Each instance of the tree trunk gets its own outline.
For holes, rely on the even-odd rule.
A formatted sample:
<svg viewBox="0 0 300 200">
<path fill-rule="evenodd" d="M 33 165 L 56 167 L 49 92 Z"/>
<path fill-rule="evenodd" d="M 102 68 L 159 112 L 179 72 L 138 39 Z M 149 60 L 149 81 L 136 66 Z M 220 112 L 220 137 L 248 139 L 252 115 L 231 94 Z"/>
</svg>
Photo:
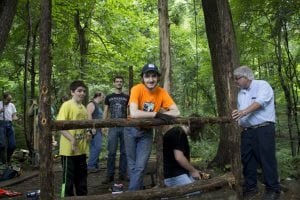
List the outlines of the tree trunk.
<svg viewBox="0 0 300 200">
<path fill-rule="evenodd" d="M 170 44 L 170 39 L 169 26 L 168 5 L 168 0 L 158 0 L 158 5 L 159 23 L 160 43 L 160 62 L 161 76 L 161 80 L 160 84 L 169 92 L 170 92 L 170 71 L 171 65 Z"/>
<path fill-rule="evenodd" d="M 39 24 L 40 23 L 37 23 L 34 30 L 32 34 L 32 43 L 31 60 L 31 64 L 29 69 L 30 77 L 30 98 L 32 101 L 33 103 L 33 100 L 37 100 L 37 98 L 35 92 L 36 83 L 35 82 L 36 78 L 35 63 L 35 58 L 36 42 Z M 37 129 L 35 122 L 35 114 L 34 117 L 28 117 L 28 130 L 30 137 L 30 145 L 29 149 L 31 153 L 34 151 L 32 151 L 34 148 L 34 134 L 36 127 Z M 34 156 L 34 154 L 29 154 L 32 156 Z"/>
<path fill-rule="evenodd" d="M 87 40 L 86 39 L 86 35 L 85 31 L 86 27 L 82 27 L 80 21 L 80 14 L 78 9 L 74 17 L 74 22 L 75 26 L 78 36 L 79 47 L 80 57 L 80 78 L 83 79 L 84 79 L 85 75 L 84 71 L 86 63 L 86 58 L 88 50 Z"/>
<path fill-rule="evenodd" d="M 23 88 L 23 111 L 24 109 L 23 118 L 24 122 L 23 120 L 24 133 L 26 141 L 27 146 L 30 152 L 30 155 L 32 155 L 33 151 L 33 146 L 32 141 L 33 135 L 31 135 L 31 133 L 30 129 L 27 128 L 30 127 L 30 120 L 28 119 L 27 110 L 27 106 L 28 100 L 27 102 L 28 97 L 27 86 L 28 74 L 28 70 L 30 54 L 31 45 L 32 27 L 32 21 L 30 9 L 30 2 L 31 1 L 27 0 L 26 7 L 28 16 L 27 17 L 27 36 L 25 53 L 24 57 L 24 69 Z"/>
<path fill-rule="evenodd" d="M 158 7 L 159 23 L 160 45 L 160 57 L 161 79 L 161 84 L 165 90 L 169 92 L 170 94 L 170 70 L 171 66 L 170 43 L 169 23 L 168 8 L 168 0 L 158 0 Z M 157 128 L 155 133 L 156 151 L 157 151 L 156 155 L 157 161 L 157 180 L 156 182 L 158 187 L 163 187 L 164 185 L 163 178 L 164 180 L 163 169 L 163 135 L 162 130 L 161 128 Z"/>
<path fill-rule="evenodd" d="M 277 16 L 277 23 L 276 21 L 277 27 L 276 26 L 275 29 L 276 33 L 277 33 L 275 41 L 275 53 L 277 58 L 278 70 L 279 77 L 280 83 L 284 93 L 284 95 L 286 102 L 287 119 L 288 127 L 288 131 L 290 139 L 291 154 L 294 156 L 296 155 L 296 149 L 294 141 L 293 133 L 292 128 L 293 130 L 293 115 L 292 117 L 293 110 L 293 106 L 291 94 L 291 89 L 288 82 L 292 80 L 290 80 L 286 81 L 284 77 L 283 67 L 282 48 L 281 49 L 282 41 L 282 20 L 280 16 Z M 277 11 L 280 12 L 282 11 Z"/>
<path fill-rule="evenodd" d="M 128 74 L 129 74 L 128 78 L 128 82 L 129 96 L 130 94 L 131 89 L 133 86 L 133 76 L 134 78 L 133 71 L 133 66 L 129 66 Z"/>
<path fill-rule="evenodd" d="M 31 79 L 30 80 L 30 98 L 32 99 L 36 99 L 36 95 L 35 91 L 36 83 L 35 84 L 36 78 L 36 71 L 35 62 L 36 44 L 37 36 L 39 24 L 39 22 L 36 23 L 38 24 L 36 24 L 32 34 L 32 45 L 31 62 L 30 68 L 29 70 Z"/>
<path fill-rule="evenodd" d="M 40 77 L 40 82 L 39 80 L 40 88 L 39 111 L 38 118 L 39 118 L 38 122 L 40 137 L 40 146 L 39 150 L 40 156 L 40 179 L 41 199 L 46 200 L 54 199 L 54 181 L 53 162 L 52 149 L 51 114 L 51 76 L 52 72 L 51 57 L 51 22 L 52 0 L 41 0 L 41 15 L 40 38 L 40 67 L 39 71 Z"/>
<path fill-rule="evenodd" d="M 236 108 L 236 102 L 237 88 L 235 85 L 233 77 L 233 69 L 239 65 L 239 60 L 237 51 L 234 31 L 228 0 L 202 0 L 206 27 L 206 31 L 209 45 L 212 62 L 215 87 L 218 111 L 219 115 L 231 116 L 232 110 Z M 226 164 L 231 164 L 234 175 L 236 179 L 237 193 L 237 197 L 241 199 L 241 172 L 240 149 L 240 134 L 236 123 L 230 124 L 221 124 L 220 129 L 220 141 L 216 157 L 214 159 L 211 164 L 215 164 L 220 167 L 224 168 Z"/>
<path fill-rule="evenodd" d="M 0 3 L 0 45 L 0 55 L 1 55 L 4 49 L 8 36 L 9 32 L 11 28 L 16 11 L 18 0 L 1 0 Z"/>
</svg>

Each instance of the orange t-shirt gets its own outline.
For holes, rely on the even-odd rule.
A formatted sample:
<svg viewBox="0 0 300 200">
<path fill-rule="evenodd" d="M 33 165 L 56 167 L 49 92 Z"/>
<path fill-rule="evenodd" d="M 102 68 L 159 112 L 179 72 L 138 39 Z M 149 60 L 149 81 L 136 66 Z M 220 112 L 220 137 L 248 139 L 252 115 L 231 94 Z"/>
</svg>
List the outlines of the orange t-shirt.
<svg viewBox="0 0 300 200">
<path fill-rule="evenodd" d="M 129 104 L 131 103 L 135 103 L 138 105 L 138 109 L 141 110 L 151 112 L 159 112 L 161 108 L 168 110 L 169 109 L 171 105 L 175 104 L 173 100 L 170 96 L 167 91 L 162 88 L 158 86 L 152 91 L 150 91 L 144 86 L 145 85 L 141 83 L 136 85 L 131 89 L 130 99 L 129 100 Z"/>
</svg>

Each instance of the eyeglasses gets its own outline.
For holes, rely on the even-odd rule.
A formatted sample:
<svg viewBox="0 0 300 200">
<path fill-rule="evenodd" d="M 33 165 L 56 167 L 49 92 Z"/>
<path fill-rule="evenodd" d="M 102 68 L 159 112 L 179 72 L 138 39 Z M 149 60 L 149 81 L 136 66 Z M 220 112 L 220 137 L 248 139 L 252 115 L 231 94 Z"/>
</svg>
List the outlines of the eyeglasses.
<svg viewBox="0 0 300 200">
<path fill-rule="evenodd" d="M 237 81 L 244 77 L 245 76 L 241 76 L 239 77 L 235 77 L 236 82 Z"/>
</svg>

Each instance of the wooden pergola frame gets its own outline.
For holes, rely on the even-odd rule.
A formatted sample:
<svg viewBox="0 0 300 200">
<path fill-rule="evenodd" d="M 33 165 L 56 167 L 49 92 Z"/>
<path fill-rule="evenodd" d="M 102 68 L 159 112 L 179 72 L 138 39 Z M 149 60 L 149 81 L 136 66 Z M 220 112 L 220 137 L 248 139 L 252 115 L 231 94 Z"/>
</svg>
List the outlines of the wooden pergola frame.
<svg viewBox="0 0 300 200">
<path fill-rule="evenodd" d="M 41 199 L 48 200 L 55 199 L 53 177 L 54 177 L 52 156 L 52 146 L 51 142 L 52 134 L 52 130 L 61 130 L 66 129 L 99 127 L 122 126 L 139 126 L 143 125 L 158 126 L 166 124 L 156 119 L 141 119 L 137 121 L 130 119 L 121 122 L 113 121 L 98 121 L 94 120 L 88 121 L 51 121 L 51 80 L 52 71 L 51 58 L 51 15 L 52 1 L 48 0 L 41 0 L 41 9 L 40 34 L 40 65 L 39 72 L 40 76 L 39 87 L 40 92 L 39 107 L 40 112 L 39 115 L 39 119 L 40 141 L 44 142 L 39 150 L 40 156 L 40 179 Z M 241 193 L 240 182 L 240 161 L 238 160 L 232 161 L 234 181 L 228 181 L 237 185 L 237 194 L 239 198 Z M 136 193 L 137 195 L 144 192 L 142 190 L 134 193 L 125 193 L 121 195 L 106 195 L 108 196 L 102 199 L 126 199 L 128 198 L 133 199 Z M 238 136 L 232 140 L 233 145 L 231 153 L 233 157 L 241 156 L 236 154 L 238 151 Z M 191 123 L 191 119 L 180 118 L 175 121 L 174 124 L 184 124 Z M 166 189 L 157 188 L 158 193 L 153 190 L 152 194 L 159 195 L 154 197 L 156 198 L 163 196 L 163 190 L 168 190 Z M 90 196 L 92 197 L 85 196 L 87 197 L 72 197 L 72 199 L 78 199 L 82 198 L 87 199 L 99 199 L 99 197 Z M 196 191 L 200 188 L 196 182 L 190 191 Z M 175 187 L 170 189 L 174 195 L 181 189 Z M 221 123 L 220 119 L 215 119 L 217 123 Z M 209 123 L 211 122 L 203 120 L 202 123 Z M 230 122 L 229 118 L 227 118 L 226 123 Z M 189 186 L 183 186 L 179 188 L 185 188 Z M 142 199 L 140 195 L 138 199 Z"/>
<path fill-rule="evenodd" d="M 206 124 L 212 124 L 231 123 L 232 119 L 229 117 L 189 117 L 187 118 L 179 117 L 174 119 L 173 123 L 167 123 L 159 119 L 114 119 L 104 120 L 100 119 L 96 120 L 77 120 L 69 121 L 63 120 L 51 121 L 51 130 L 53 131 L 74 129 L 91 128 L 114 127 L 118 126 L 121 127 L 136 127 L 140 126 L 145 127 L 158 127 L 164 125 L 179 124 L 181 125 L 186 124 L 190 124 L 202 126 Z M 185 194 L 201 190 L 202 191 L 207 191 L 213 188 L 219 187 L 226 184 L 233 185 L 235 184 L 235 179 L 232 173 L 229 173 L 222 176 L 213 178 L 208 180 L 203 180 L 184 186 L 178 187 L 166 188 L 162 185 L 158 184 L 158 187 L 146 190 L 134 192 L 127 192 L 120 195 L 105 194 L 103 195 L 96 195 L 80 197 L 66 197 L 66 199 L 99 199 L 99 198 L 107 200 L 110 199 L 129 199 L 137 200 L 142 198 L 145 199 L 158 199 L 162 197 L 170 197 L 181 196 Z M 162 156 L 162 148 L 157 148 L 156 152 L 158 157 Z M 162 182 L 163 176 L 158 174 L 157 179 L 157 183 Z M 163 163 L 157 161 L 157 169 L 162 168 Z"/>
</svg>

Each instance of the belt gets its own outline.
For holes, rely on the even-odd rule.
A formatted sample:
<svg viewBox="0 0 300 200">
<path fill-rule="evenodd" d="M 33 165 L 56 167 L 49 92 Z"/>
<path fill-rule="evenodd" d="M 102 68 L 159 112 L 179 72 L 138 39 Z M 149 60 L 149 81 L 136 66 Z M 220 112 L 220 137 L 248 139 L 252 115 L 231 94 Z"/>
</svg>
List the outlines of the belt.
<svg viewBox="0 0 300 200">
<path fill-rule="evenodd" d="M 273 122 L 265 122 L 255 125 L 247 127 L 244 128 L 244 130 L 256 129 L 259 128 L 267 126 L 273 124 Z"/>
<path fill-rule="evenodd" d="M 4 122 L 4 120 L 0 120 L 0 125 L 9 125 L 13 123 L 10 121 L 5 120 Z"/>
</svg>

